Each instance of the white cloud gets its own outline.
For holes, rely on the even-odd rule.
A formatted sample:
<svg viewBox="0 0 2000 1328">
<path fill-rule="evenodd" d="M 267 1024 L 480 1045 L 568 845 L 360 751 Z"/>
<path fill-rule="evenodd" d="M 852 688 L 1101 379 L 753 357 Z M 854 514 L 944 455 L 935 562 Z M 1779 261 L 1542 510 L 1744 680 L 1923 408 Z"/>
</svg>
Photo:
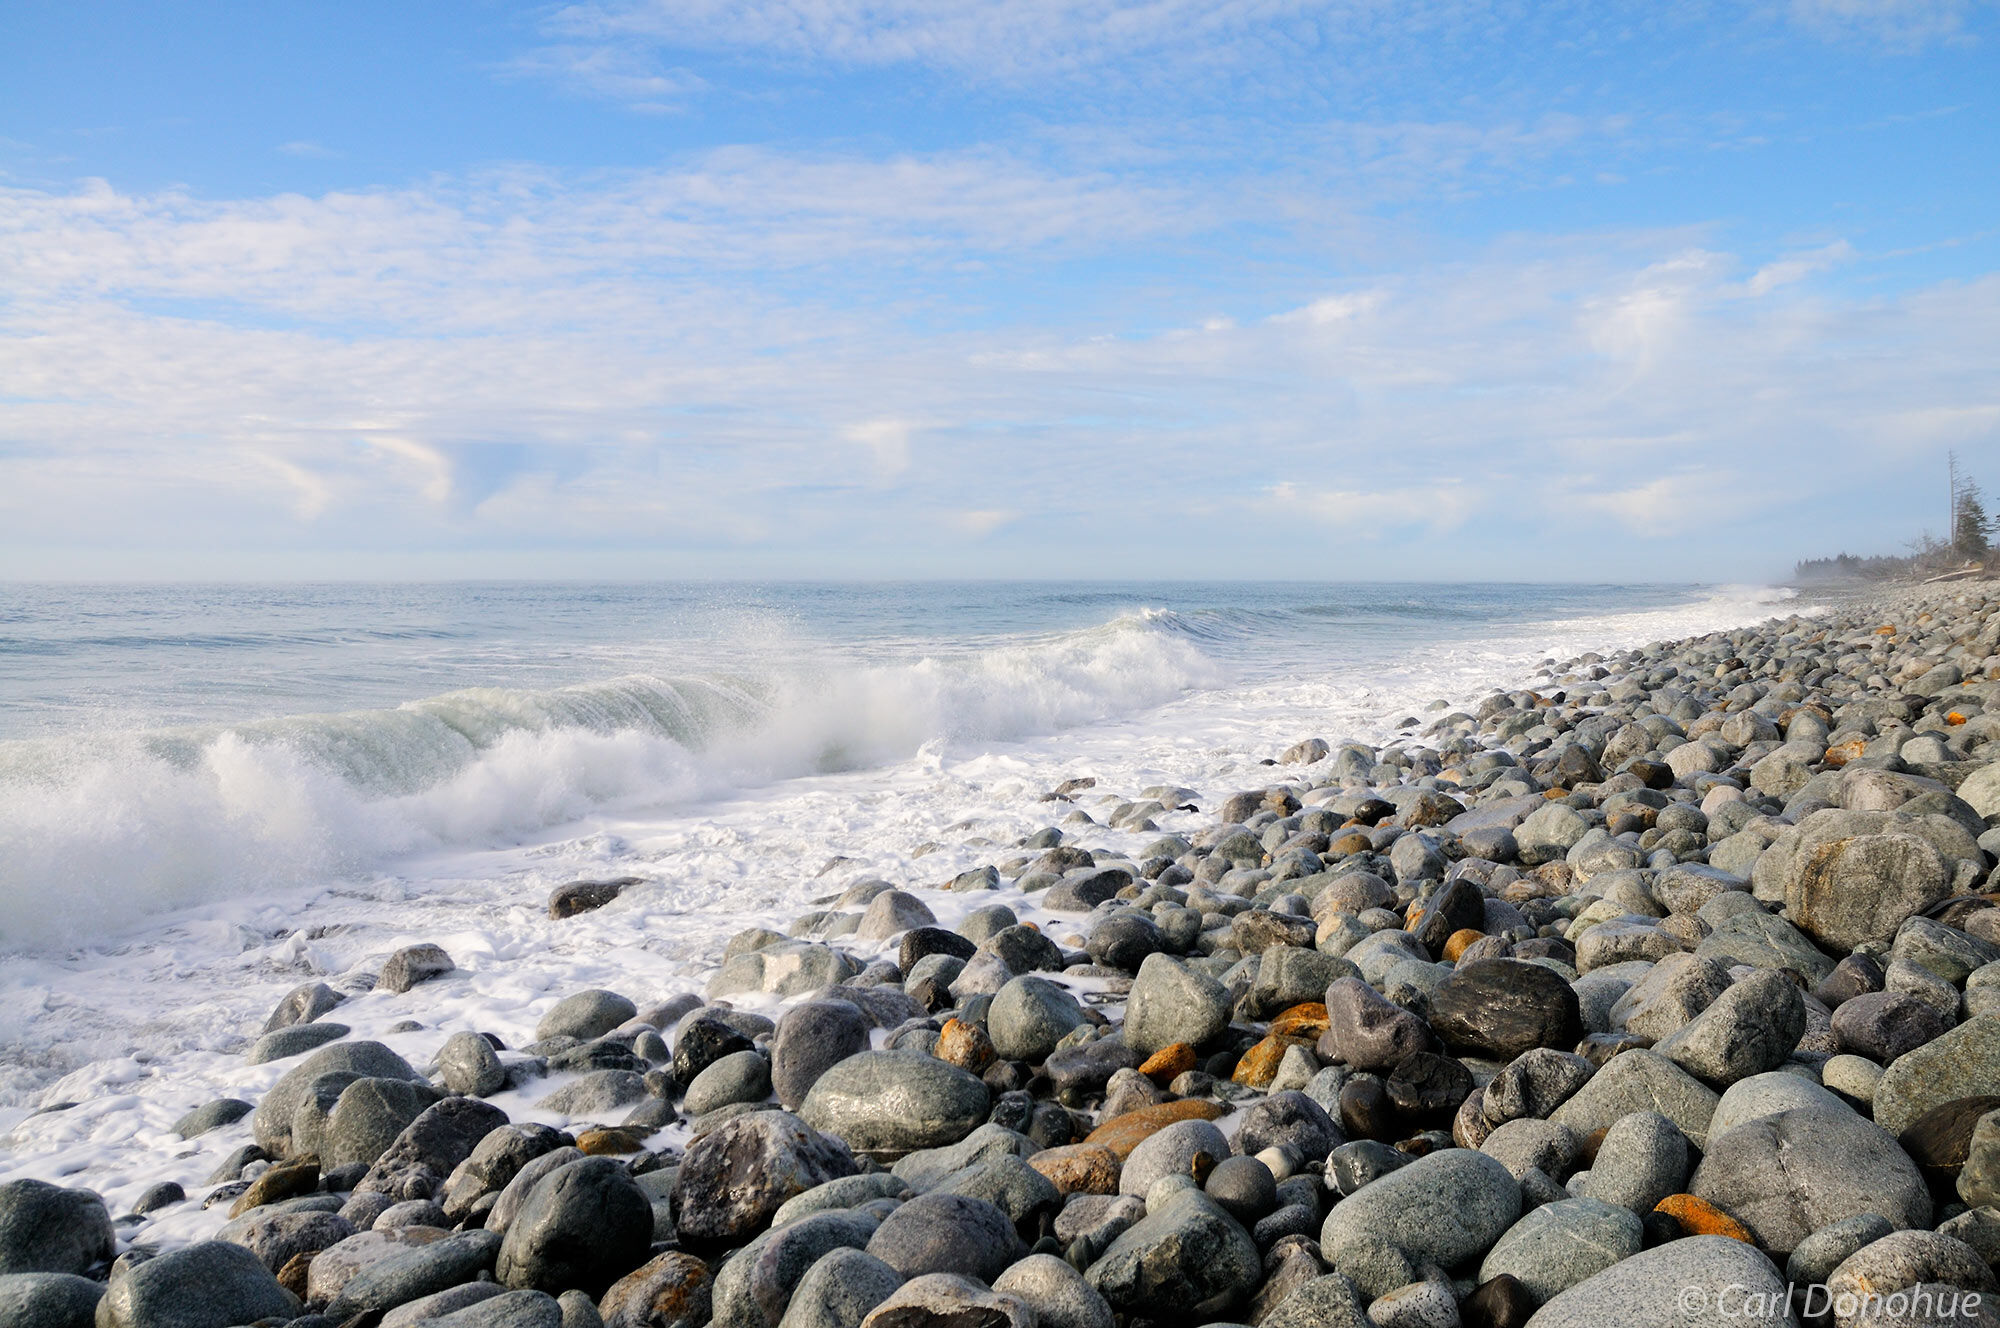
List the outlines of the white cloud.
<svg viewBox="0 0 2000 1328">
<path fill-rule="evenodd" d="M 1789 15 L 1805 29 L 1832 39 L 1865 41 L 1902 52 L 1916 51 L 1937 42 L 1965 38 L 1968 21 L 1981 0 L 1790 0 Z"/>
<path fill-rule="evenodd" d="M 870 456 L 876 481 L 884 483 L 891 481 L 908 469 L 910 461 L 910 436 L 915 426 L 909 420 L 892 417 L 880 417 L 850 426 L 842 433 L 849 441 L 859 444 Z"/>
</svg>

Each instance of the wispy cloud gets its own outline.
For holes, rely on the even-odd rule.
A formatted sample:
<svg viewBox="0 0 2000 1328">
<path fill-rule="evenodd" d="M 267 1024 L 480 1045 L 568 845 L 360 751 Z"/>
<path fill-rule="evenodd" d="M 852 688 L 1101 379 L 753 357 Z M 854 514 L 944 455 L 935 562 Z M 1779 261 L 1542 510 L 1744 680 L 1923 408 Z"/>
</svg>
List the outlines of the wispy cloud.
<svg viewBox="0 0 2000 1328">
<path fill-rule="evenodd" d="M 292 140 L 278 145 L 276 151 L 286 155 L 304 158 L 321 159 L 332 159 L 341 155 L 321 144 L 308 140 Z"/>
</svg>

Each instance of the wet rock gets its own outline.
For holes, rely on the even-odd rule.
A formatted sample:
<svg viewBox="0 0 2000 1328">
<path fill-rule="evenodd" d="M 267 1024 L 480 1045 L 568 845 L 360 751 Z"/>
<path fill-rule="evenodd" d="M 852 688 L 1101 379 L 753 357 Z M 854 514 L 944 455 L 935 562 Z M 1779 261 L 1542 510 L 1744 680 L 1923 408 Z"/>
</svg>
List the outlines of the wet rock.
<svg viewBox="0 0 2000 1328">
<path fill-rule="evenodd" d="M 854 1173 L 855 1161 L 842 1144 L 817 1132 L 798 1117 L 781 1111 L 761 1111 L 735 1119 L 693 1142 L 684 1158 L 674 1188 L 674 1207 L 682 1237 L 700 1241 L 736 1241 L 756 1232 L 787 1202 L 821 1184 Z"/>
<path fill-rule="evenodd" d="M 1116 1312 L 1160 1318 L 1200 1315 L 1218 1319 L 1225 1308 L 1247 1295 L 1261 1279 L 1262 1265 L 1255 1244 L 1239 1224 L 1208 1196 L 1191 1189 L 1174 1193 L 1116 1239 L 1087 1270 L 1084 1278 Z"/>
<path fill-rule="evenodd" d="M 856 1006 L 847 1001 L 817 1000 L 794 1005 L 779 1019 L 771 1051 L 770 1081 L 780 1103 L 789 1111 L 796 1111 L 812 1086 L 829 1067 L 867 1048 L 869 1040 L 869 1023 Z"/>
<path fill-rule="evenodd" d="M 112 1222 L 103 1200 L 91 1190 L 62 1188 L 39 1180 L 21 1179 L 0 1184 L 0 1275 L 30 1273 L 80 1274 L 113 1258 L 114 1248 Z"/>
<path fill-rule="evenodd" d="M 396 1253 L 365 1268 L 347 1281 L 325 1311 L 337 1321 L 366 1313 L 379 1314 L 407 1302 L 472 1281 L 492 1269 L 503 1239 L 491 1231 L 475 1230 L 460 1233 Z"/>
<path fill-rule="evenodd" d="M 869 1051 L 847 1058 L 828 1069 L 810 1089 L 798 1114 L 816 1129 L 837 1136 L 859 1151 L 893 1153 L 942 1146 L 962 1139 L 984 1121 L 992 1103 L 985 1084 L 967 1072 L 918 1052 Z"/>
<path fill-rule="evenodd" d="M 252 1113 L 254 1104 L 237 1099 L 225 1098 L 210 1101 L 179 1119 L 172 1128 L 182 1140 L 191 1140 L 210 1131 L 233 1123 Z"/>
<path fill-rule="evenodd" d="M 700 1073 L 725 1055 L 753 1049 L 752 1039 L 712 1014 L 706 1014 L 681 1024 L 676 1038 L 672 1070 L 674 1079 L 681 1084 L 691 1084 Z"/>
<path fill-rule="evenodd" d="M 289 1070 L 260 1100 L 252 1117 L 252 1129 L 259 1145 L 272 1156 L 284 1156 L 291 1152 L 294 1116 L 305 1106 L 309 1087 L 323 1075 L 344 1074 L 359 1078 L 382 1078 L 417 1081 L 422 1077 L 391 1049 L 375 1041 L 336 1042 L 307 1056 L 303 1062 Z"/>
<path fill-rule="evenodd" d="M 74 1274 L 48 1273 L 0 1274 L 0 1321 L 18 1328 L 94 1328 L 96 1307 L 104 1291 L 103 1285 Z"/>
<path fill-rule="evenodd" d="M 248 1249 L 224 1242 L 207 1240 L 135 1263 L 122 1262 L 115 1267 L 97 1309 L 96 1328 L 220 1328 L 270 1318 L 289 1321 L 302 1311 L 299 1299 L 279 1285 L 274 1275 Z"/>
<path fill-rule="evenodd" d="M 266 1268 L 276 1274 L 294 1257 L 327 1249 L 355 1234 L 356 1226 L 341 1214 L 320 1211 L 288 1212 L 252 1213 L 229 1223 L 217 1234 L 217 1238 L 250 1250 Z"/>
<path fill-rule="evenodd" d="M 995 1051 L 1003 1058 L 1040 1064 L 1067 1034 L 1085 1021 L 1081 1007 L 1067 991 L 1046 979 L 1025 975 L 1011 980 L 996 994 L 987 1015 L 988 1029 Z"/>
<path fill-rule="evenodd" d="M 1430 1029 L 1420 1017 L 1388 1001 L 1362 980 L 1349 977 L 1334 982 L 1325 993 L 1329 1027 L 1317 1045 L 1323 1059 L 1338 1060 L 1355 1069 L 1371 1071 L 1390 1070 L 1407 1056 L 1432 1046 Z"/>
<path fill-rule="evenodd" d="M 455 971 L 456 965 L 442 948 L 434 944 L 426 943 L 401 949 L 393 953 L 385 964 L 380 981 L 380 989 L 392 993 L 405 993 L 420 984 L 434 980 Z"/>
<path fill-rule="evenodd" d="M 572 1037 L 584 1042 L 598 1038 L 635 1017 L 638 1009 L 633 1002 L 617 993 L 601 989 L 591 989 L 566 996 L 542 1016 L 536 1025 L 536 1041 L 559 1037 Z"/>
<path fill-rule="evenodd" d="M 541 1178 L 507 1228 L 497 1262 L 497 1279 L 511 1288 L 557 1291 L 577 1286 L 596 1295 L 643 1260 L 652 1239 L 654 1220 L 651 1204 L 620 1163 L 608 1158 L 588 1157 L 560 1167 Z"/>
<path fill-rule="evenodd" d="M 1025 1252 L 1011 1220 L 998 1206 L 984 1200 L 956 1194 L 933 1192 L 910 1199 L 885 1218 L 867 1243 L 867 1251 L 908 1279 L 934 1273 L 950 1273 L 990 1282 Z"/>
<path fill-rule="evenodd" d="M 344 1002 L 347 998 L 321 982 L 310 982 L 296 987 L 281 1000 L 268 1018 L 262 1031 L 267 1034 L 281 1028 L 310 1023 Z"/>
<path fill-rule="evenodd" d="M 332 1023 L 309 1023 L 282 1028 L 260 1036 L 245 1055 L 245 1063 L 252 1065 L 263 1064 L 300 1055 L 348 1035 L 352 1030 L 344 1025 Z"/>
<path fill-rule="evenodd" d="M 858 1328 L 866 1316 L 897 1290 L 905 1279 L 881 1260 L 858 1249 L 837 1249 L 824 1256 L 809 1269 L 796 1287 L 779 1328 Z"/>
<path fill-rule="evenodd" d="M 446 1088 L 453 1093 L 475 1097 L 486 1097 L 503 1089 L 507 1081 L 506 1072 L 491 1042 L 479 1033 L 461 1032 L 448 1039 L 438 1054 L 438 1073 Z"/>
<path fill-rule="evenodd" d="M 550 894 L 547 907 L 548 916 L 554 920 L 564 919 L 600 909 L 617 899 L 626 889 L 643 883 L 643 878 L 628 876 L 606 880 L 577 880 L 557 886 Z"/>
<path fill-rule="evenodd" d="M 761 1053 L 753 1050 L 734 1053 L 719 1059 L 704 1070 L 686 1089 L 684 1106 L 689 1115 L 699 1116 L 726 1106 L 763 1101 L 770 1093 L 770 1064 Z"/>
<path fill-rule="evenodd" d="M 1572 1048 L 1584 1034 L 1576 994 L 1560 975 L 1541 965 L 1514 959 L 1477 960 L 1458 969 L 1431 994 L 1429 1024 L 1441 1040 L 1454 1051 L 1507 1061 L 1534 1047 Z"/>
<path fill-rule="evenodd" d="M 371 1167 L 411 1123 L 443 1098 L 438 1091 L 422 1081 L 387 1078 L 363 1078 L 347 1086 L 328 1115 L 318 1151 L 322 1167 L 329 1170 L 352 1165 Z M 488 1107 L 488 1119 L 504 1124 L 504 1114 Z"/>
<path fill-rule="evenodd" d="M 606 1291 L 597 1309 L 605 1328 L 699 1328 L 709 1320 L 714 1278 L 703 1261 L 680 1251 L 666 1251 L 619 1279 Z"/>
</svg>

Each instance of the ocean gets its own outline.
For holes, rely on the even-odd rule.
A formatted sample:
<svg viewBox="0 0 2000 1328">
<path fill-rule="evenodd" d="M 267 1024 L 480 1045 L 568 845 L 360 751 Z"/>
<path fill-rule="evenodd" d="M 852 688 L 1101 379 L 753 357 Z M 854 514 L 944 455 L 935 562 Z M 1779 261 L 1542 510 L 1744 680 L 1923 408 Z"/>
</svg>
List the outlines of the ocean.
<svg viewBox="0 0 2000 1328">
<path fill-rule="evenodd" d="M 388 1034 L 398 1010 L 434 1031 L 472 1025 L 526 1041 L 537 1011 L 565 992 L 605 985 L 641 1000 L 699 988 L 727 936 L 752 922 L 781 928 L 812 900 L 864 875 L 923 886 L 1010 855 L 1021 838 L 1076 811 L 1162 783 L 1195 789 L 1201 804 L 1274 778 L 1260 763 L 1305 736 L 1386 741 L 1429 704 L 1527 683 L 1543 661 L 1745 624 L 1796 608 L 1788 590 L 1704 586 L 970 583 L 898 584 L 0 585 L 0 1130 L 12 1129 L 0 1175 L 81 1176 L 113 1197 L 160 1176 L 130 1171 L 177 1113 L 223 1093 L 253 1098 L 284 1066 L 242 1066 L 240 1053 L 279 996 L 301 981 L 369 970 L 399 945 L 435 941 L 471 978 L 399 1008 L 371 995 L 336 1017 L 422 1061 L 436 1032 Z M 559 923 L 545 917 L 548 890 L 567 879 L 631 875 L 645 880 L 606 910 Z M 1070 842 L 1134 848 L 1130 835 L 1073 824 Z M 1065 778 L 1097 779 L 1074 805 L 1042 801 Z M 32 1117 L 56 1100 L 87 1107 Z"/>
</svg>

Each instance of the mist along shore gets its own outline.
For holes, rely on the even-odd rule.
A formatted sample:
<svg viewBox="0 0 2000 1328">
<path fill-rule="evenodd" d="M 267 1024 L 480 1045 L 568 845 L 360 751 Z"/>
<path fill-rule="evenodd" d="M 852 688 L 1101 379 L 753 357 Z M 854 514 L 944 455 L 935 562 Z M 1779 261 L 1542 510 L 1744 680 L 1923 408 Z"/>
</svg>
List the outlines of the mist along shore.
<svg viewBox="0 0 2000 1328">
<path fill-rule="evenodd" d="M 368 980 L 302 985 L 277 1007 L 247 1055 L 292 1066 L 257 1102 L 217 1099 L 182 1120 L 160 1155 L 228 1147 L 204 1190 L 163 1181 L 122 1214 L 88 1191 L 21 1179 L 0 1186 L 0 1323 L 28 1328 L 244 1325 L 721 1325 L 737 1328 L 1104 1328 L 1151 1323 L 1344 1326 L 1800 1324 L 2000 1323 L 2000 893 L 1986 894 L 2000 842 L 2000 587 L 1988 582 L 1909 591 L 1712 636 L 1550 664 L 1536 686 L 1415 717 L 1382 749 L 1302 739 L 1271 758 L 1270 783 L 1203 808 L 1198 832 L 1153 835 L 1153 817 L 1184 824 L 1191 790 L 1097 788 L 1086 771 L 1046 796 L 1051 827 L 951 882 L 842 881 L 785 932 L 752 927 L 717 954 L 703 993 L 565 993 L 518 1049 L 473 1027 L 434 1028 L 435 1062 L 421 1067 L 338 1021 L 365 1008 L 415 1015 L 459 970 L 439 946 L 405 948 Z M 612 906 L 630 881 L 564 885 L 548 902 L 558 920 Z M 1088 846 L 1112 827 L 1154 841 L 1130 857 Z"/>
</svg>

